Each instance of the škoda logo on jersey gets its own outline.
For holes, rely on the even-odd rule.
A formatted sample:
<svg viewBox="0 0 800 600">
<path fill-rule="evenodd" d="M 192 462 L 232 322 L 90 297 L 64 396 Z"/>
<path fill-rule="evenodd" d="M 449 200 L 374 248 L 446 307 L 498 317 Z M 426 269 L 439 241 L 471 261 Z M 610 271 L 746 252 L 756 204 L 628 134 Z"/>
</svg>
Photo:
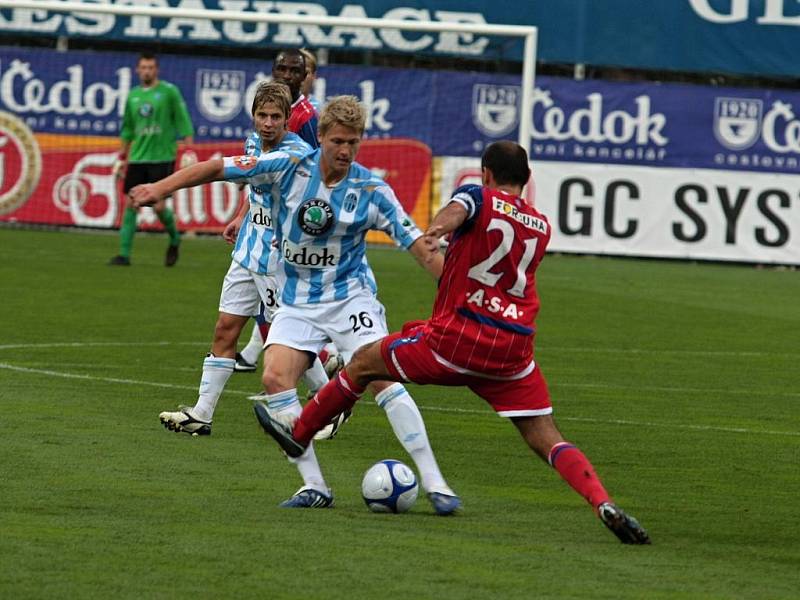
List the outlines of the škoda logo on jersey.
<svg viewBox="0 0 800 600">
<path fill-rule="evenodd" d="M 494 211 L 504 214 L 527 227 L 543 233 L 547 233 L 548 223 L 532 215 L 520 211 L 514 205 L 499 198 L 493 198 L 493 207 Z"/>
<path fill-rule="evenodd" d="M 27 127 L 23 121 L 10 113 L 0 110 L 0 215 L 10 213 L 18 208 L 26 202 L 38 183 L 41 173 L 41 156 L 38 144 L 31 129 Z"/>
<path fill-rule="evenodd" d="M 300 227 L 305 233 L 315 236 L 323 235 L 330 230 L 334 223 L 333 211 L 329 203 L 320 199 L 310 199 L 302 203 L 298 211 L 298 223 Z"/>
</svg>

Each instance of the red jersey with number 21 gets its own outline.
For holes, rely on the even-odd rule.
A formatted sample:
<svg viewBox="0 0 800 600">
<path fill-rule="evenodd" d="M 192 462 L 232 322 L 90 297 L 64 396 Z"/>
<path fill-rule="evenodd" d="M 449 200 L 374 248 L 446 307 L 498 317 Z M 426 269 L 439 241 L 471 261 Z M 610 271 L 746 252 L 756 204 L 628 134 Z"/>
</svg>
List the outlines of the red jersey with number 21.
<svg viewBox="0 0 800 600">
<path fill-rule="evenodd" d="M 536 318 L 540 304 L 535 285 L 535 272 L 544 255 L 551 236 L 551 229 L 547 218 L 520 198 L 501 191 L 477 185 L 464 185 L 455 190 L 450 202 L 460 202 L 468 211 L 468 219 L 451 235 L 432 315 L 425 330 L 426 342 L 437 355 L 455 366 L 491 376 L 507 377 L 523 371 L 533 361 L 533 342 Z"/>
</svg>

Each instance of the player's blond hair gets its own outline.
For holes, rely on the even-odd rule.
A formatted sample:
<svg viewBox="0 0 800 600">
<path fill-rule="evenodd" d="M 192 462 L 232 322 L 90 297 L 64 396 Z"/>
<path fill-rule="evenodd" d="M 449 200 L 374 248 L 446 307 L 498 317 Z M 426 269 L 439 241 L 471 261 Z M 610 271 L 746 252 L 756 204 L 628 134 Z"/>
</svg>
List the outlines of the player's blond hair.
<svg viewBox="0 0 800 600">
<path fill-rule="evenodd" d="M 298 51 L 303 55 L 304 58 L 307 72 L 313 75 L 317 73 L 317 61 L 315 56 L 313 52 L 306 48 L 302 48 Z"/>
<path fill-rule="evenodd" d="M 342 95 L 330 98 L 322 110 L 319 120 L 318 128 L 321 135 L 323 135 L 335 125 L 340 125 L 354 129 L 360 134 L 363 134 L 365 128 L 366 116 L 363 106 L 359 101 L 357 97 L 350 95 Z"/>
<path fill-rule="evenodd" d="M 288 121 L 291 111 L 291 93 L 289 88 L 285 83 L 272 82 L 263 82 L 258 85 L 254 97 L 251 110 L 251 114 L 254 116 L 258 108 L 266 104 L 274 104 L 283 114 Z"/>
</svg>

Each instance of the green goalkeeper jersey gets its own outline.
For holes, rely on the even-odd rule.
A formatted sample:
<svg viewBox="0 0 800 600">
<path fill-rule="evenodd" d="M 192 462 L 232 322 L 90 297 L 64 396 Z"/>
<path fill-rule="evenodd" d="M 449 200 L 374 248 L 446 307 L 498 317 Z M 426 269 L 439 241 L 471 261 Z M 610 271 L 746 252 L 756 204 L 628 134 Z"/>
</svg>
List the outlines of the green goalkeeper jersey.
<svg viewBox="0 0 800 600">
<path fill-rule="evenodd" d="M 128 163 L 167 162 L 175 160 L 177 151 L 177 140 L 194 134 L 192 123 L 185 103 L 178 88 L 174 85 L 165 81 L 159 81 L 155 86 L 147 88 L 136 86 L 130 92 L 126 101 L 120 138 L 125 142 L 131 142 Z"/>
</svg>

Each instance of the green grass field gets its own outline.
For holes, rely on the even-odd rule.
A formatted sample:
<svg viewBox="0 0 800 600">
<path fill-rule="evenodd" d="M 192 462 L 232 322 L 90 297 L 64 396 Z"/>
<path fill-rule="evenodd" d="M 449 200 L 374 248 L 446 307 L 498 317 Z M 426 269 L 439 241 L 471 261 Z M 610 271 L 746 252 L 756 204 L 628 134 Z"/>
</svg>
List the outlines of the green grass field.
<svg viewBox="0 0 800 600">
<path fill-rule="evenodd" d="M 464 510 L 457 518 L 436 518 L 424 497 L 405 515 L 370 514 L 360 498 L 361 473 L 380 458 L 407 459 L 379 408 L 366 397 L 336 440 L 317 444 L 317 452 L 338 504 L 334 510 L 289 511 L 276 506 L 301 484 L 295 470 L 259 430 L 246 396 L 260 388 L 257 374 L 234 374 L 219 404 L 212 437 L 196 438 L 163 430 L 156 415 L 181 403 L 194 404 L 202 361 L 213 331 L 221 280 L 229 263 L 228 248 L 217 239 L 185 239 L 179 264 L 173 270 L 162 267 L 165 236 L 137 236 L 131 269 L 104 265 L 117 250 L 116 236 L 0 229 L 0 598 L 447 598 L 647 598 L 796 598 L 800 596 L 800 388 L 800 273 L 747 267 L 549 255 L 537 281 L 544 305 L 538 323 L 537 358 L 550 385 L 557 419 L 565 436 L 585 450 L 618 503 L 641 520 L 654 539 L 651 547 L 625 547 L 603 527 L 580 497 L 526 448 L 513 427 L 466 390 L 412 386 L 444 474 L 463 499 Z M 435 287 L 407 254 L 381 248 L 370 252 L 392 328 L 428 314 Z"/>
</svg>

